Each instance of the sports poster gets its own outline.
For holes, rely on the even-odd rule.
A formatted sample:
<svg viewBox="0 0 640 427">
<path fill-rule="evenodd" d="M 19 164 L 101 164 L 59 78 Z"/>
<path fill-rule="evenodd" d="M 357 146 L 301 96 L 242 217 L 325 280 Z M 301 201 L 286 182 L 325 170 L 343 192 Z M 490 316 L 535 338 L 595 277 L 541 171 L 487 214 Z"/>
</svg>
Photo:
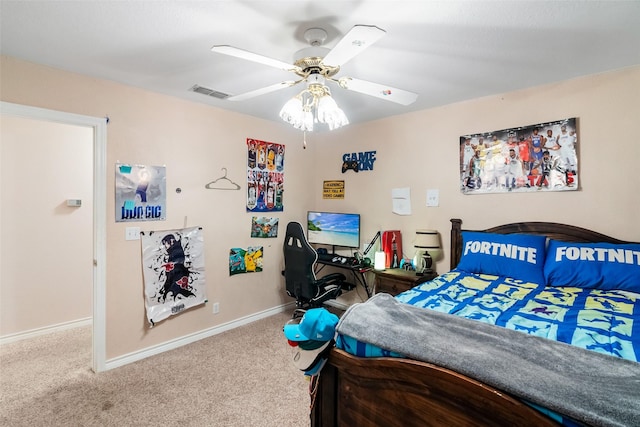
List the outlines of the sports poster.
<svg viewBox="0 0 640 427">
<path fill-rule="evenodd" d="M 465 194 L 484 194 L 488 193 L 570 191 L 579 189 L 579 175 L 577 153 L 578 137 L 575 117 L 556 121 L 490 132 L 461 136 L 459 142 L 461 191 Z"/>
<path fill-rule="evenodd" d="M 232 275 L 255 272 L 261 272 L 263 268 L 263 246 L 254 246 L 246 249 L 240 248 L 231 248 L 229 254 L 229 274 Z"/>
<path fill-rule="evenodd" d="M 141 232 L 143 270 L 145 294 L 145 303 L 148 320 L 152 325 L 171 316 L 179 313 L 189 308 L 206 302 L 205 288 L 205 268 L 203 232 L 200 226 L 182 229 L 161 231 Z"/>
<path fill-rule="evenodd" d="M 166 220 L 166 168 L 162 166 L 128 165 L 123 164 L 116 164 L 115 189 L 115 214 L 116 222 L 149 221 Z"/>
<path fill-rule="evenodd" d="M 285 145 L 247 138 L 247 149 L 248 153 L 247 160 L 247 212 L 283 212 L 284 175 Z"/>
</svg>

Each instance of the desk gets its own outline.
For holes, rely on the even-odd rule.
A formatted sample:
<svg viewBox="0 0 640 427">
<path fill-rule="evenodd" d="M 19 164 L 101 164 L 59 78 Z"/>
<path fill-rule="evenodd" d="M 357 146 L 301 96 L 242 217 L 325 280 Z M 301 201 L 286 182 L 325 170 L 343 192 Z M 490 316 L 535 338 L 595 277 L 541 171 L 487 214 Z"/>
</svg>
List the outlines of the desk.
<svg viewBox="0 0 640 427">
<path fill-rule="evenodd" d="M 316 264 L 320 267 L 316 269 L 316 273 L 320 272 L 323 268 L 327 266 L 334 267 L 347 270 L 351 272 L 356 282 L 356 286 L 359 284 L 363 286 L 367 294 L 367 298 L 372 296 L 372 292 L 367 283 L 366 278 L 366 273 L 373 270 L 371 267 L 366 267 L 359 265 L 356 266 L 345 263 L 335 262 L 329 260 L 325 260 L 317 259 Z"/>
<path fill-rule="evenodd" d="M 432 280 L 438 275 L 434 270 L 431 274 L 426 273 L 421 276 L 416 275 L 416 271 L 409 271 L 402 269 L 387 269 L 385 270 L 374 270 L 375 278 L 374 286 L 376 294 L 377 293 L 385 292 L 395 296 L 400 293 L 410 289 L 426 281 Z"/>
</svg>

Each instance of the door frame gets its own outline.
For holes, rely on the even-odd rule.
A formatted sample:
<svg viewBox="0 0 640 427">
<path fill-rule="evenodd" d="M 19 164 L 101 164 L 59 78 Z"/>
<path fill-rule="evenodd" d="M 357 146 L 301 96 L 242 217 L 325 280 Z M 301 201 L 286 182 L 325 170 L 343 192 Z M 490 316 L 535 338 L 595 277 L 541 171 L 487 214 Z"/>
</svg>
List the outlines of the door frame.
<svg viewBox="0 0 640 427">
<path fill-rule="evenodd" d="M 88 127 L 93 128 L 93 273 L 92 370 L 96 372 L 106 371 L 106 163 L 107 119 L 87 116 L 0 101 L 0 114 L 10 116 Z"/>
</svg>

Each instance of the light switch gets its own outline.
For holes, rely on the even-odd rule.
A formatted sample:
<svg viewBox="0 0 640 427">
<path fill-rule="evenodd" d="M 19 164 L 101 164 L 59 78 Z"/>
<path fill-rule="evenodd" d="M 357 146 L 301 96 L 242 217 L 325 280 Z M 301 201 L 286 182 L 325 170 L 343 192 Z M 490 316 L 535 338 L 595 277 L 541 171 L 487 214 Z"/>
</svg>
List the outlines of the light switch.
<svg viewBox="0 0 640 427">
<path fill-rule="evenodd" d="M 426 205 L 429 207 L 435 207 L 439 206 L 439 190 L 435 189 L 430 189 L 428 190 L 427 191 L 427 196 Z"/>
<path fill-rule="evenodd" d="M 140 240 L 140 227 L 127 227 L 125 233 L 125 240 Z"/>
</svg>

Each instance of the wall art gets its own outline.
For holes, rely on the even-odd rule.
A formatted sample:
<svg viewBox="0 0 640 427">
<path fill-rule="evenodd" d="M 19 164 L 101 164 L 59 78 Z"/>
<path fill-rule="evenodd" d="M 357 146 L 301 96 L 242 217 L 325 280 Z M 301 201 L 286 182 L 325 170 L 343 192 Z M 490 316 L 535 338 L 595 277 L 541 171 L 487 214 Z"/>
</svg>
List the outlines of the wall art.
<svg viewBox="0 0 640 427">
<path fill-rule="evenodd" d="M 240 248 L 231 248 L 229 252 L 229 274 L 232 275 L 255 272 L 261 272 L 263 265 L 263 246 L 251 246 L 246 249 Z"/>
<path fill-rule="evenodd" d="M 115 175 L 115 214 L 116 222 L 149 221 L 165 220 L 166 216 L 166 168 L 162 166 L 128 165 L 123 164 L 116 164 Z"/>
<path fill-rule="evenodd" d="M 279 212 L 283 211 L 285 145 L 247 138 L 247 204 L 246 208 L 247 212 Z"/>
<path fill-rule="evenodd" d="M 577 190 L 579 186 L 578 158 L 577 154 L 578 138 L 575 117 L 561 120 L 496 131 L 461 136 L 459 141 L 460 157 L 459 165 L 461 190 L 464 194 L 479 194 L 512 192 L 565 191 Z"/>
<path fill-rule="evenodd" d="M 251 233 L 251 237 L 262 238 L 273 238 L 277 237 L 278 233 L 279 218 L 259 217 L 252 217 Z"/>
<path fill-rule="evenodd" d="M 152 325 L 171 316 L 179 313 L 189 308 L 206 302 L 204 243 L 202 228 L 198 227 L 160 231 L 141 232 L 143 272 L 145 293 L 145 304 L 147 312 L 147 318 Z"/>
</svg>

